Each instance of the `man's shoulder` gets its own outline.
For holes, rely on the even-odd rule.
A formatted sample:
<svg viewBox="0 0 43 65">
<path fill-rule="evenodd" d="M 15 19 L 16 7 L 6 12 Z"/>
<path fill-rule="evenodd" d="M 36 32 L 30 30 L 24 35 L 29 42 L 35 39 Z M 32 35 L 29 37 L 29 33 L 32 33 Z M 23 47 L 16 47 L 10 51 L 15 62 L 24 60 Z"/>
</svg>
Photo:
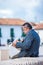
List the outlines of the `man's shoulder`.
<svg viewBox="0 0 43 65">
<path fill-rule="evenodd" d="M 32 37 L 36 36 L 39 36 L 37 32 L 36 31 L 32 29 L 32 31 L 31 29 L 28 33 L 29 36 L 34 36 Z"/>
<path fill-rule="evenodd" d="M 30 34 L 34 33 L 36 32 L 32 29 L 27 33 Z"/>
<path fill-rule="evenodd" d="M 33 37 L 34 31 L 33 29 L 29 31 L 26 37 Z"/>
</svg>

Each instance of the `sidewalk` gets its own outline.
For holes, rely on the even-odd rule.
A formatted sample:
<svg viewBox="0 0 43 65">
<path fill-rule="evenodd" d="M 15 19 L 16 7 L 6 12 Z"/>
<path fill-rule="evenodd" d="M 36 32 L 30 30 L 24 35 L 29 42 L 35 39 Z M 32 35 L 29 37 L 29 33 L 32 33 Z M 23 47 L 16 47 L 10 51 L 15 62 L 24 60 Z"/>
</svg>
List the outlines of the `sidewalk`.
<svg viewBox="0 0 43 65">
<path fill-rule="evenodd" d="M 43 57 L 33 58 L 25 57 L 27 58 L 22 57 L 24 58 L 20 58 L 11 60 L 4 61 L 0 61 L 0 65 L 43 65 Z"/>
</svg>

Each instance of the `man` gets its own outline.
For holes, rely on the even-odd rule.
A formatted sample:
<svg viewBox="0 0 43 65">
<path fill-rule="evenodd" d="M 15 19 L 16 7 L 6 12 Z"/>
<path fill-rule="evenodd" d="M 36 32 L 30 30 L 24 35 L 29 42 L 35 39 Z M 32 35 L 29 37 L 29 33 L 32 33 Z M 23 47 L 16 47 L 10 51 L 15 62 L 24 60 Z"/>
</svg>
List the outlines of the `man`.
<svg viewBox="0 0 43 65">
<path fill-rule="evenodd" d="M 38 57 L 39 51 L 40 39 L 39 35 L 38 34 L 38 33 L 33 30 L 31 25 L 28 23 L 24 23 L 22 26 L 23 30 L 26 35 L 26 36 L 23 42 L 18 41 L 18 40 L 11 45 L 17 48 L 21 48 L 21 52 L 17 55 L 13 57 L 15 58 L 19 57 L 17 58 L 22 57 Z"/>
</svg>

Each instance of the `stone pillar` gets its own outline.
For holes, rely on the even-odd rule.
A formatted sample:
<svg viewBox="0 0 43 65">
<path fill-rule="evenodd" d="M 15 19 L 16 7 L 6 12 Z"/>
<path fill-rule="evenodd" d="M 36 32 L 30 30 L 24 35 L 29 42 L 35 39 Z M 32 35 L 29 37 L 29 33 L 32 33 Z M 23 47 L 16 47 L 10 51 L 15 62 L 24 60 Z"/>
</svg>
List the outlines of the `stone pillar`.
<svg viewBox="0 0 43 65">
<path fill-rule="evenodd" d="M 0 61 L 4 60 L 8 60 L 9 58 L 9 51 L 8 47 L 0 47 Z"/>
</svg>

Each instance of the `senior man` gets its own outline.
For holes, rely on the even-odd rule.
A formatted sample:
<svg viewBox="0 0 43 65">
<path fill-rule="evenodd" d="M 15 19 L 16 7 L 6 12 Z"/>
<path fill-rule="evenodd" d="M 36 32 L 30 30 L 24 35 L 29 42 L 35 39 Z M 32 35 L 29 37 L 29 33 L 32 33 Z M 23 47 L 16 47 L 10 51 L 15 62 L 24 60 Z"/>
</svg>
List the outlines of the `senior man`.
<svg viewBox="0 0 43 65">
<path fill-rule="evenodd" d="M 23 30 L 26 35 L 26 36 L 23 42 L 16 40 L 18 41 L 13 42 L 12 46 L 17 48 L 21 48 L 21 49 L 20 53 L 13 57 L 13 58 L 26 57 L 38 57 L 39 51 L 40 42 L 40 38 L 38 34 L 34 29 L 33 31 L 31 24 L 30 24 L 27 22 L 22 25 Z"/>
</svg>

